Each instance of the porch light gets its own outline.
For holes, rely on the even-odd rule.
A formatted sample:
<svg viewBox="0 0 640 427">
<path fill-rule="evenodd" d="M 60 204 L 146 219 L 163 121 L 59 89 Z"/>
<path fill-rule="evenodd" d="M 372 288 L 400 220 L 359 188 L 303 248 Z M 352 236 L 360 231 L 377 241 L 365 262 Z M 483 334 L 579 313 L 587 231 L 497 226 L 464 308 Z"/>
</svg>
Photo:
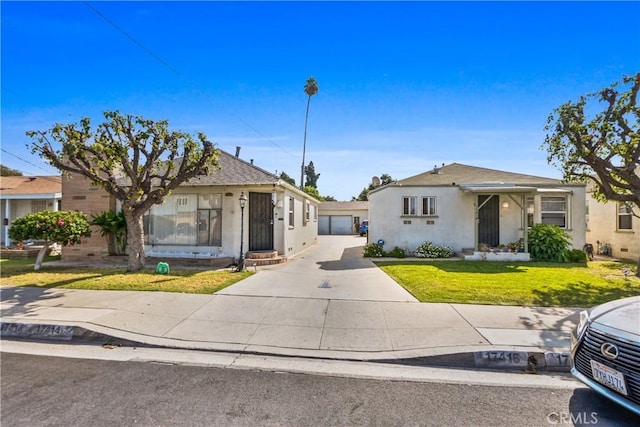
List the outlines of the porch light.
<svg viewBox="0 0 640 427">
<path fill-rule="evenodd" d="M 506 209 L 509 208 L 509 203 L 508 201 L 504 201 L 502 204 L 502 207 Z"/>
<path fill-rule="evenodd" d="M 241 233 L 240 238 L 241 242 L 240 247 L 240 255 L 238 264 L 237 271 L 244 271 L 244 255 L 243 244 L 244 222 L 244 210 L 247 200 L 247 198 L 244 192 L 241 193 L 239 200 L 241 211 Z"/>
</svg>

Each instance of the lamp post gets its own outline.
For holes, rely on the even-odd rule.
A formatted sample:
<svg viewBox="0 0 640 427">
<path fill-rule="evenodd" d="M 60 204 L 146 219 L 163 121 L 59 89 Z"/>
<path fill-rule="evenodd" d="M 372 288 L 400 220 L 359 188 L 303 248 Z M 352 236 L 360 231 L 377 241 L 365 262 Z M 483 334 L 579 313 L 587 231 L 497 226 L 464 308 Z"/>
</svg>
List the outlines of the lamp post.
<svg viewBox="0 0 640 427">
<path fill-rule="evenodd" d="M 241 211 L 241 230 L 240 239 L 241 237 L 240 246 L 240 254 L 238 266 L 237 271 L 244 271 L 244 255 L 243 244 L 244 222 L 244 210 L 247 200 L 247 198 L 244 192 L 241 193 L 239 200 Z"/>
</svg>

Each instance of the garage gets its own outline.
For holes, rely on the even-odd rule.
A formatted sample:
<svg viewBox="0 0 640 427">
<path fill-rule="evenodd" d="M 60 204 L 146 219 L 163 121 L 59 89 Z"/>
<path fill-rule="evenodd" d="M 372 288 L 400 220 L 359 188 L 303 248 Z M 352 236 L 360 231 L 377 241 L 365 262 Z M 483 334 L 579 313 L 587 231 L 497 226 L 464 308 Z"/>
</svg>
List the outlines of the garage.
<svg viewBox="0 0 640 427">
<path fill-rule="evenodd" d="M 320 215 L 318 219 L 318 234 L 323 235 L 348 235 L 353 234 L 353 221 L 351 215 Z"/>
</svg>

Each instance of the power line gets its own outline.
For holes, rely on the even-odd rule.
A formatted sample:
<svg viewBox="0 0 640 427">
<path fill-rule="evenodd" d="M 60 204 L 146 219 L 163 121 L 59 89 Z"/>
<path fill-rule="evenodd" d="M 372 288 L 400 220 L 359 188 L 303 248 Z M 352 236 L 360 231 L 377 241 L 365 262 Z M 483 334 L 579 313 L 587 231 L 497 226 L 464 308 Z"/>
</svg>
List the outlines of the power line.
<svg viewBox="0 0 640 427">
<path fill-rule="evenodd" d="M 128 38 L 133 43 L 145 51 L 149 55 L 177 76 L 185 81 L 206 97 L 216 102 L 216 100 L 194 82 L 182 74 L 176 68 L 172 66 L 158 55 L 144 45 L 134 37 L 119 26 L 100 11 L 93 6 L 88 1 L 83 1 L 83 4 L 90 9 L 119 32 Z M 258 135 L 291 156 L 295 158 L 298 157 L 293 154 L 277 143 L 260 132 L 260 131 L 245 120 L 236 116 L 236 119 L 246 126 Z M 223 109 L 228 112 L 230 111 L 222 105 L 218 104 Z"/>
<path fill-rule="evenodd" d="M 48 171 L 39 165 L 35 164 L 16 155 L 8 151 L 3 148 L 1 148 L 1 151 L 14 157 L 20 160 L 37 168 L 49 173 L 49 171 Z M 17 170 L 20 172 L 25 173 L 24 171 Z"/>
</svg>

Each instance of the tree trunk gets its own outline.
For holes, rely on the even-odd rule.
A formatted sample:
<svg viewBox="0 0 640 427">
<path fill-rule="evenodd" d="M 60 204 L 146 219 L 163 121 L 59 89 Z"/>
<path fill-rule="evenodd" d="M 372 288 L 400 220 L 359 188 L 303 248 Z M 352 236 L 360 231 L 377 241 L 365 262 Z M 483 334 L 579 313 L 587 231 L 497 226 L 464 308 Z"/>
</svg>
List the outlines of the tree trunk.
<svg viewBox="0 0 640 427">
<path fill-rule="evenodd" d="M 109 232 L 105 234 L 106 241 L 107 239 L 108 253 L 110 255 L 117 255 L 114 233 Z"/>
<path fill-rule="evenodd" d="M 49 248 L 49 244 L 45 240 L 45 244 L 43 247 L 38 253 L 34 266 L 34 271 L 39 271 L 41 268 L 42 263 L 46 255 Z"/>
<path fill-rule="evenodd" d="M 127 238 L 129 251 L 128 260 L 128 266 L 127 270 L 130 272 L 135 272 L 141 270 L 145 265 L 144 241 L 143 236 L 143 212 L 139 213 L 132 209 L 127 209 L 123 209 L 127 226 Z"/>
</svg>

